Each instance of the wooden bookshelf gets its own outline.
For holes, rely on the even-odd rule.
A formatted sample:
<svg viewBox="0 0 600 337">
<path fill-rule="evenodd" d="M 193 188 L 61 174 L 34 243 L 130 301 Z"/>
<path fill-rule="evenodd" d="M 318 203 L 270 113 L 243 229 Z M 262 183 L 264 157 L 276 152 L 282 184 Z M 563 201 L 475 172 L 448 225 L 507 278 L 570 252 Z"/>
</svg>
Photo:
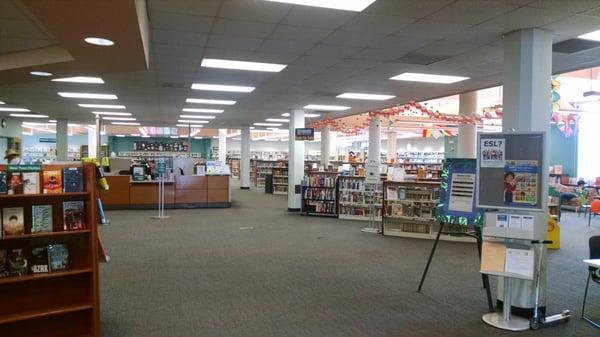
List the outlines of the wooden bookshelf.
<svg viewBox="0 0 600 337">
<path fill-rule="evenodd" d="M 23 249 L 25 258 L 30 261 L 32 248 L 52 244 L 66 244 L 69 252 L 69 264 L 68 269 L 47 273 L 34 274 L 29 271 L 26 275 L 0 278 L 0 297 L 2 301 L 0 308 L 0 336 L 38 337 L 47 336 L 81 336 L 100 337 L 98 270 L 98 240 L 96 222 L 96 169 L 95 164 L 74 162 L 62 165 L 56 164 L 42 166 L 42 170 L 59 170 L 65 167 L 78 166 L 83 168 L 83 192 L 69 193 L 0 195 L 0 207 L 23 207 L 24 214 L 25 234 L 0 237 L 0 249 Z M 63 201 L 84 201 L 86 229 L 69 231 L 63 231 Z M 53 232 L 31 234 L 32 205 L 52 205 Z M 0 170 L 6 170 L 6 165 L 0 165 Z M 43 182 L 40 171 L 39 185 Z"/>
<path fill-rule="evenodd" d="M 273 183 L 273 194 L 288 195 L 288 161 L 279 161 L 272 167 Z"/>
</svg>

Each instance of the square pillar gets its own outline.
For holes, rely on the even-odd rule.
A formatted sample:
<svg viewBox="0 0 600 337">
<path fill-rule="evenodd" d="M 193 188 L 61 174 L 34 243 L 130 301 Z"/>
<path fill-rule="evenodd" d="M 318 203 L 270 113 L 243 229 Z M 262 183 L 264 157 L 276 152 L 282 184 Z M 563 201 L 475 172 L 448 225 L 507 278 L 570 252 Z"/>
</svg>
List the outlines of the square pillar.
<svg viewBox="0 0 600 337">
<path fill-rule="evenodd" d="M 68 121 L 65 119 L 58 119 L 56 125 L 56 153 L 57 161 L 68 161 Z"/>
<path fill-rule="evenodd" d="M 289 131 L 288 169 L 288 211 L 301 211 L 301 193 L 295 194 L 295 186 L 300 185 L 304 176 L 304 156 L 305 146 L 304 141 L 295 141 L 295 128 L 305 128 L 304 110 L 293 110 L 290 112 Z"/>
<path fill-rule="evenodd" d="M 240 189 L 250 189 L 250 146 L 251 140 L 249 127 L 241 127 L 241 147 L 240 170 Z"/>
</svg>

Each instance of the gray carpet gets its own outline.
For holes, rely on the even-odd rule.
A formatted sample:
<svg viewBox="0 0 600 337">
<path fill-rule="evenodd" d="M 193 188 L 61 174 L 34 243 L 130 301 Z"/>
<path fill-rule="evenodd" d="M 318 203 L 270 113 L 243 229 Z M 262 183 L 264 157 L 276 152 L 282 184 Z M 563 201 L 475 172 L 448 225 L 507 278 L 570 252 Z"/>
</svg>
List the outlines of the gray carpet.
<svg viewBox="0 0 600 337">
<path fill-rule="evenodd" d="M 150 218 L 156 211 L 108 211 L 112 225 L 100 228 L 102 240 L 112 259 L 101 267 L 101 316 L 103 337 L 189 337 L 194 336 L 253 337 L 444 336 L 508 336 L 513 334 L 486 326 L 479 317 L 488 310 L 478 268 L 475 245 L 456 243 L 441 243 L 422 294 L 415 293 L 432 241 L 385 237 L 359 232 L 366 223 L 291 214 L 286 211 L 286 197 L 234 189 L 232 209 L 166 210 L 171 219 L 162 222 Z M 556 328 L 520 333 L 519 336 L 598 336 L 600 332 L 579 318 L 587 270 L 580 261 L 587 256 L 587 237 L 600 233 L 600 217 L 589 229 L 584 219 L 567 212 L 563 219 L 562 249 L 549 255 L 549 311 L 571 308 L 574 318 L 567 324 Z M 600 320 L 600 286 L 591 292 L 593 312 Z"/>
</svg>

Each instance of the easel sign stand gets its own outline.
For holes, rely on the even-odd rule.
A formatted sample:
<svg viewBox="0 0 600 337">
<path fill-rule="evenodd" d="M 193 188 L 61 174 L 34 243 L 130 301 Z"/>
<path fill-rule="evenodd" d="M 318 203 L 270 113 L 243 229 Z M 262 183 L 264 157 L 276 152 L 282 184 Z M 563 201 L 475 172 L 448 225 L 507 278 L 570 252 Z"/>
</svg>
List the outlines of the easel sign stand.
<svg viewBox="0 0 600 337">
<path fill-rule="evenodd" d="M 540 318 L 541 307 L 545 307 L 545 288 L 545 261 L 543 254 L 545 247 L 538 243 L 545 243 L 547 232 L 547 199 L 548 190 L 546 173 L 548 172 L 545 150 L 545 132 L 533 132 L 523 133 L 510 132 L 478 134 L 477 178 L 477 206 L 485 211 L 481 265 L 481 273 L 500 277 L 498 288 L 502 293 L 503 311 L 484 314 L 481 319 L 486 323 L 497 328 L 512 331 L 522 331 L 537 327 L 537 323 L 548 321 L 548 317 Z M 535 320 L 512 315 L 513 305 L 527 312 L 531 311 Z"/>
<path fill-rule="evenodd" d="M 380 182 L 380 165 L 378 161 L 368 160 L 365 164 L 366 168 L 365 187 L 369 201 L 369 216 L 368 227 L 363 228 L 361 231 L 367 233 L 381 234 L 381 228 L 376 227 L 375 214 L 375 196 L 377 192 Z"/>
<path fill-rule="evenodd" d="M 162 159 L 157 163 L 158 183 L 158 215 L 151 217 L 154 219 L 158 219 L 160 220 L 170 218 L 170 216 L 165 215 L 164 212 L 165 205 L 164 201 L 165 195 L 164 191 L 166 170 L 166 163 Z"/>
</svg>

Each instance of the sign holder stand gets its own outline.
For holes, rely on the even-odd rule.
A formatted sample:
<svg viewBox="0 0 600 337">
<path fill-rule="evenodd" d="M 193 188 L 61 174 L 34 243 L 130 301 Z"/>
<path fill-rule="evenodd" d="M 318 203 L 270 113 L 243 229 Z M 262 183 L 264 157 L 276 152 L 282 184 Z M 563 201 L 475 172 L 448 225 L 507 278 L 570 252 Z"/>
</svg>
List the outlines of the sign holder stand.
<svg viewBox="0 0 600 337">
<path fill-rule="evenodd" d="M 361 231 L 367 233 L 381 234 L 381 229 L 375 226 L 375 195 L 377 191 L 379 184 L 365 183 L 365 189 L 368 193 L 366 194 L 369 199 L 369 214 L 368 227 L 363 228 Z"/>
<path fill-rule="evenodd" d="M 163 160 L 158 162 L 157 166 L 158 176 L 159 174 L 158 185 L 159 189 L 158 190 L 158 215 L 151 217 L 154 219 L 158 219 L 160 220 L 169 218 L 171 217 L 164 214 L 164 196 L 165 198 L 164 190 L 165 178 L 166 168 L 166 164 Z"/>
</svg>

